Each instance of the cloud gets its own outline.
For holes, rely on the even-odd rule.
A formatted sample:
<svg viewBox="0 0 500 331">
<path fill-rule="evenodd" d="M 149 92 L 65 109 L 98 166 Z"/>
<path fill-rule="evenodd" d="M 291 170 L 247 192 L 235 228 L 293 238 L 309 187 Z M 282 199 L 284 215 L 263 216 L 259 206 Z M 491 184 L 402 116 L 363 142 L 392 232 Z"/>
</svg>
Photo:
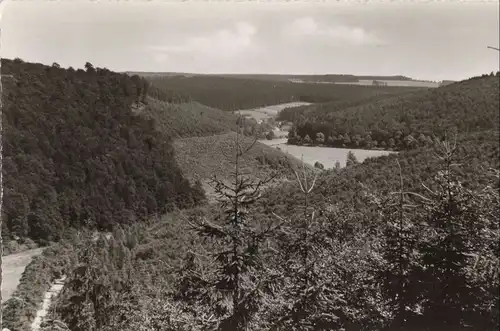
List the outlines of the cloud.
<svg viewBox="0 0 500 331">
<path fill-rule="evenodd" d="M 163 52 L 153 52 L 153 57 L 154 61 L 158 63 L 163 64 L 167 62 L 169 58 L 169 55 Z"/>
<path fill-rule="evenodd" d="M 319 25 L 312 17 L 303 17 L 297 19 L 286 25 L 283 30 L 283 36 L 290 39 L 305 38 L 313 38 L 321 39 L 322 42 L 335 45 L 353 45 L 357 46 L 366 45 L 375 45 L 379 46 L 384 44 L 383 41 L 372 33 L 368 33 L 362 27 L 352 27 L 339 25 L 335 26 Z"/>
<path fill-rule="evenodd" d="M 254 37 L 257 32 L 257 28 L 246 22 L 237 22 L 232 29 L 224 29 L 218 30 L 213 33 L 202 36 L 188 37 L 183 43 L 163 46 L 155 46 L 149 47 L 152 51 L 169 55 L 180 54 L 182 55 L 191 54 L 217 59 L 225 59 L 232 58 L 244 52 L 255 50 Z"/>
</svg>

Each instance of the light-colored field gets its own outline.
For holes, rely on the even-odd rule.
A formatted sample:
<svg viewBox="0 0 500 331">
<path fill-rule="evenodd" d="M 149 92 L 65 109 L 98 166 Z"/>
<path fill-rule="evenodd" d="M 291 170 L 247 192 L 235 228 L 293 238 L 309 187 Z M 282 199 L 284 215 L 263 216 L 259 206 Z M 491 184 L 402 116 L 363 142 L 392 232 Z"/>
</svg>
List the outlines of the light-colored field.
<svg viewBox="0 0 500 331">
<path fill-rule="evenodd" d="M 435 88 L 439 87 L 439 83 L 435 82 L 416 81 L 394 80 L 377 80 L 380 82 L 387 83 L 387 86 L 411 87 L 422 87 Z M 373 85 L 373 80 L 360 80 L 357 82 L 341 82 L 335 84 L 350 85 Z"/>
<path fill-rule="evenodd" d="M 31 261 L 33 257 L 38 255 L 42 253 L 43 248 L 39 248 L 5 256 L 3 257 L 2 272 L 2 303 L 8 300 L 16 289 L 20 281 L 22 275 L 26 267 Z"/>
<path fill-rule="evenodd" d="M 278 113 L 282 110 L 286 108 L 298 107 L 301 106 L 308 105 L 311 103 L 303 102 L 292 102 L 290 103 L 286 103 L 268 106 L 259 108 L 251 109 L 240 110 L 236 111 L 236 113 L 253 118 L 258 121 L 276 117 Z"/>
<path fill-rule="evenodd" d="M 213 189 L 208 184 L 210 178 L 214 175 L 223 180 L 232 180 L 232 175 L 234 171 L 234 153 L 236 134 L 231 132 L 230 134 L 225 134 L 202 137 L 183 138 L 174 140 L 175 156 L 177 162 L 188 180 L 192 183 L 198 180 L 202 183 L 208 198 L 213 198 Z M 252 179 L 265 179 L 275 170 L 279 170 L 281 175 L 286 176 L 288 170 L 288 175 L 293 175 L 292 171 L 283 166 L 275 167 L 266 166 L 259 162 L 258 158 L 265 156 L 268 163 L 272 163 L 279 164 L 280 159 L 289 162 L 292 166 L 296 166 L 300 165 L 300 161 L 285 153 L 264 144 L 256 143 L 248 152 L 243 155 L 240 165 L 240 171 Z M 246 148 L 251 146 L 254 141 L 250 138 L 246 137 L 241 140 L 242 145 Z"/>
<path fill-rule="evenodd" d="M 377 157 L 390 154 L 395 152 L 372 150 L 366 150 L 342 148 L 319 147 L 299 146 L 286 144 L 287 139 L 276 139 L 272 140 L 262 140 L 261 143 L 280 149 L 281 151 L 289 154 L 299 159 L 303 158 L 303 161 L 307 164 L 313 165 L 318 161 L 324 165 L 325 169 L 329 169 L 335 166 L 336 161 L 339 161 L 342 167 L 346 166 L 347 155 L 349 151 L 353 152 L 359 162 L 361 162 L 370 157 Z"/>
</svg>

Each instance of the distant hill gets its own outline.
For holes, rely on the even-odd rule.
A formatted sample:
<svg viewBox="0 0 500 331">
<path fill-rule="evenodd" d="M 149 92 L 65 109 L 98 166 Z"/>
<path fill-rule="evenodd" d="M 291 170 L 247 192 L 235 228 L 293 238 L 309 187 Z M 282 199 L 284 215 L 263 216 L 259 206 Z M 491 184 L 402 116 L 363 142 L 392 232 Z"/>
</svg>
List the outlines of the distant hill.
<svg viewBox="0 0 500 331">
<path fill-rule="evenodd" d="M 431 138 L 435 136 L 441 137 L 446 131 L 457 130 L 461 133 L 467 133 L 486 130 L 497 130 L 499 125 L 499 77 L 486 75 L 435 89 L 413 92 L 396 96 L 382 96 L 351 103 L 332 102 L 285 110 L 280 115 L 280 119 L 286 119 L 295 121 L 298 139 L 291 141 L 299 144 L 307 134 L 313 141 L 319 132 L 323 134 L 326 143 L 335 146 L 345 146 L 353 148 L 369 148 L 376 147 L 401 149 L 412 148 L 429 143 Z"/>
<path fill-rule="evenodd" d="M 456 82 L 457 81 L 448 80 L 444 80 L 440 82 L 440 86 L 444 86 L 452 84 Z"/>
<path fill-rule="evenodd" d="M 299 101 L 310 102 L 322 102 L 346 100 L 357 100 L 368 97 L 385 94 L 393 95 L 423 89 L 419 87 L 362 86 L 339 85 L 333 84 L 297 84 L 289 82 L 268 81 L 252 79 L 204 75 L 191 77 L 177 76 L 147 76 L 153 87 L 159 91 L 164 91 L 169 94 L 188 96 L 193 100 L 208 106 L 228 111 L 253 108 L 283 103 Z"/>
<path fill-rule="evenodd" d="M 313 75 L 275 74 L 201 74 L 193 73 L 171 72 L 125 72 L 130 75 L 137 75 L 145 77 L 157 76 L 183 76 L 187 77 L 202 76 L 213 76 L 233 78 L 248 79 L 254 80 L 277 81 L 285 82 L 296 79 L 311 82 L 321 81 L 324 82 L 355 82 L 359 80 L 404 80 L 411 81 L 412 79 L 408 77 L 399 75 L 387 76 L 378 76 L 364 75 L 360 76 L 347 74 L 335 74 Z"/>
</svg>

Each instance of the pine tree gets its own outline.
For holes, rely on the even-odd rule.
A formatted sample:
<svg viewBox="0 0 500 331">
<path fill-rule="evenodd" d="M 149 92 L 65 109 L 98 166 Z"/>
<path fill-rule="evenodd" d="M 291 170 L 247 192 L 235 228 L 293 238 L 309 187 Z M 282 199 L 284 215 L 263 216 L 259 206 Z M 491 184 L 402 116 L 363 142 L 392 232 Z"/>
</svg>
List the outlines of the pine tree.
<svg viewBox="0 0 500 331">
<path fill-rule="evenodd" d="M 384 289 L 384 295 L 393 309 L 394 318 L 392 329 L 406 330 L 412 328 L 431 330 L 458 330 L 470 328 L 477 330 L 490 330 L 498 327 L 499 321 L 497 293 L 499 289 L 498 271 L 499 261 L 498 256 L 500 235 L 498 229 L 499 209 L 498 180 L 493 184 L 480 191 L 474 191 L 463 187 L 454 168 L 459 166 L 454 159 L 457 148 L 456 141 L 452 144 L 445 138 L 444 142 L 436 141 L 436 155 L 441 161 L 442 167 L 431 184 L 421 183 L 428 196 L 404 190 L 402 175 L 400 191 L 392 194 L 382 204 L 383 221 L 387 223 L 384 233 L 385 242 L 382 251 L 386 264 L 386 269 L 379 275 Z"/>
<path fill-rule="evenodd" d="M 112 236 L 109 239 L 103 235 L 98 235 L 97 240 L 88 237 L 84 242 L 86 247 L 79 252 L 78 262 L 69 277 L 61 294 L 63 304 L 58 308 L 57 313 L 71 330 L 109 331 L 117 329 L 119 324 L 126 322 L 131 308 L 125 305 L 133 301 L 133 284 L 132 251 L 125 246 L 133 246 L 132 234 L 127 235 L 123 230 L 118 230 L 119 240 Z"/>
<path fill-rule="evenodd" d="M 256 139 L 247 147 L 241 140 L 241 136 L 237 133 L 233 160 L 235 169 L 232 175 L 234 183 L 226 183 L 214 176 L 212 183 L 222 210 L 222 217 L 213 221 L 203 218 L 191 218 L 189 222 L 196 235 L 207 244 L 208 254 L 192 252 L 188 254 L 174 298 L 176 303 L 174 312 L 180 316 L 175 322 L 175 327 L 179 330 L 203 330 L 207 329 L 225 331 L 256 330 L 259 322 L 256 317 L 261 313 L 263 298 L 272 292 L 271 285 L 279 277 L 264 262 L 265 244 L 281 224 L 258 225 L 248 211 L 249 207 L 261 198 L 261 189 L 274 178 L 273 177 L 254 181 L 242 172 L 241 157 L 251 149 L 256 142 Z"/>
<path fill-rule="evenodd" d="M 347 159 L 346 164 L 347 167 L 352 166 L 359 163 L 356 157 L 352 151 L 349 151 L 347 155 Z"/>
<path fill-rule="evenodd" d="M 270 329 L 275 331 L 282 330 L 330 330 L 338 328 L 344 323 L 343 318 L 338 316 L 339 306 L 343 305 L 341 296 L 333 284 L 331 256 L 332 258 L 332 245 L 331 240 L 326 234 L 326 222 L 316 216 L 315 210 L 310 204 L 310 195 L 315 187 L 317 176 L 315 176 L 311 182 L 308 178 L 307 169 L 303 165 L 302 174 L 302 179 L 296 171 L 297 180 L 304 199 L 303 210 L 298 220 L 289 220 L 279 219 L 284 223 L 283 234 L 280 240 L 279 259 L 284 279 L 279 299 L 269 317 Z"/>
</svg>

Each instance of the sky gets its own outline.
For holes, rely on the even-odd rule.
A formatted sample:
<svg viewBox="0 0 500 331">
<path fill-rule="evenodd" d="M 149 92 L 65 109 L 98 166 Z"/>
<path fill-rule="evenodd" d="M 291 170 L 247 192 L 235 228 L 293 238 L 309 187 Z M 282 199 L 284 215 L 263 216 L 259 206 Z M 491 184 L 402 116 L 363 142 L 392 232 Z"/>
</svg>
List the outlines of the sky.
<svg viewBox="0 0 500 331">
<path fill-rule="evenodd" d="M 295 1 L 289 2 L 266 0 L 253 1 L 239 0 L 221 2 L 211 1 L 142 1 L 110 0 L 106 1 L 76 0 L 43 1 L 3 0 L 1 6 L 1 41 L 0 56 L 4 58 L 20 58 L 26 61 L 48 64 L 56 62 L 63 66 L 83 67 L 86 62 L 116 71 L 134 71 L 218 73 L 328 74 L 383 75 L 402 75 L 425 80 L 459 80 L 499 70 L 499 52 L 486 47 L 499 45 L 499 1 L 479 1 L 371 0 Z"/>
</svg>

